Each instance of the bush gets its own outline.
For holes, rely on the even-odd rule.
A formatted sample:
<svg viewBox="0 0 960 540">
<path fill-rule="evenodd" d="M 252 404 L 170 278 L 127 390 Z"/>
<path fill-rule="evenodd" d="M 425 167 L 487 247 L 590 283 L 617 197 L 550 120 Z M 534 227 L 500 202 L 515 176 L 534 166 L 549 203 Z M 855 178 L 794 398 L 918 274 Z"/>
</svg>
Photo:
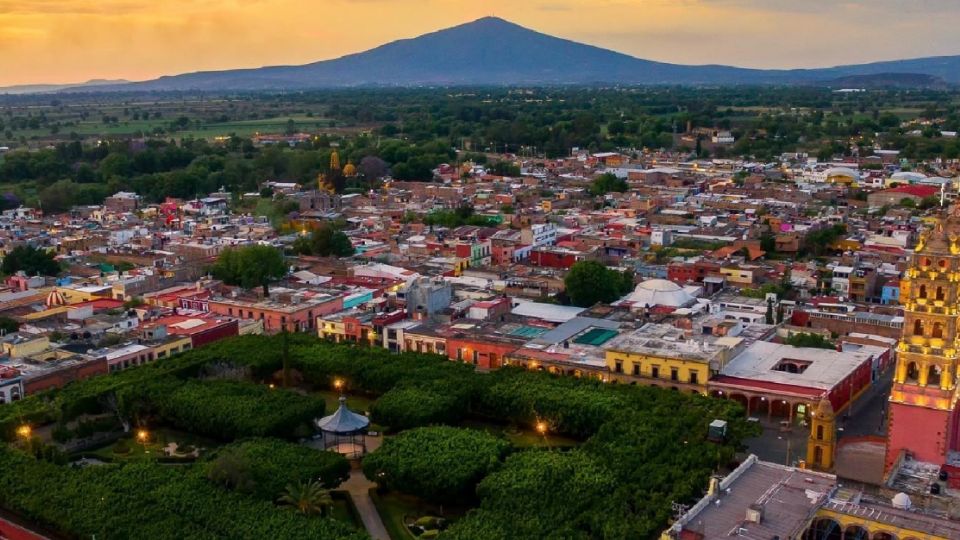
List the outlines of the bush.
<svg viewBox="0 0 960 540">
<path fill-rule="evenodd" d="M 112 450 L 114 454 L 121 455 L 128 455 L 131 451 L 130 443 L 125 439 L 120 439 L 113 445 Z"/>
<path fill-rule="evenodd" d="M 300 427 L 323 415 L 325 405 L 322 399 L 250 383 L 229 381 L 189 381 L 185 383 L 165 381 L 150 386 L 147 399 L 156 405 L 160 417 L 180 429 L 225 440 L 254 436 L 274 436 L 284 438 L 294 438 Z"/>
<path fill-rule="evenodd" d="M 589 455 L 580 451 L 562 452 L 540 451 L 528 451 L 511 456 L 501 470 L 490 475 L 479 484 L 478 491 L 482 499 L 481 507 L 451 526 L 443 537 L 457 539 L 494 538 L 522 538 L 526 539 L 628 537 L 615 534 L 605 534 L 601 528 L 592 525 L 608 512 L 597 512 L 609 503 L 607 496 L 618 483 L 613 475 Z"/>
<path fill-rule="evenodd" d="M 461 419 L 465 411 L 461 401 L 455 396 L 442 394 L 426 388 L 409 386 L 394 388 L 385 394 L 372 405 L 372 418 L 376 423 L 386 426 L 395 431 L 434 424 L 454 423 Z"/>
<path fill-rule="evenodd" d="M 482 431 L 447 427 L 412 428 L 384 441 L 382 446 L 363 460 L 363 469 L 366 476 L 388 488 L 419 496 L 435 502 L 463 501 L 473 498 L 476 484 L 486 475 L 497 468 L 510 449 L 509 442 Z"/>
<path fill-rule="evenodd" d="M 152 462 L 139 462 L 77 469 L 36 460 L 9 447 L 0 447 L 0 500 L 5 508 L 15 511 L 30 521 L 53 529 L 70 538 L 111 538 L 192 539 L 225 538 L 244 540 L 267 538 L 311 538 L 321 540 L 361 540 L 369 537 L 345 523 L 330 519 L 311 519 L 267 501 L 220 489 L 206 481 L 195 466 L 187 465 L 173 467 Z"/>
<path fill-rule="evenodd" d="M 268 501 L 275 501 L 287 485 L 320 479 L 325 488 L 334 488 L 348 478 L 350 471 L 349 461 L 338 453 L 318 450 L 304 446 L 273 439 L 250 439 L 219 449 L 215 457 L 202 464 L 207 478 L 231 488 L 246 492 Z"/>
</svg>

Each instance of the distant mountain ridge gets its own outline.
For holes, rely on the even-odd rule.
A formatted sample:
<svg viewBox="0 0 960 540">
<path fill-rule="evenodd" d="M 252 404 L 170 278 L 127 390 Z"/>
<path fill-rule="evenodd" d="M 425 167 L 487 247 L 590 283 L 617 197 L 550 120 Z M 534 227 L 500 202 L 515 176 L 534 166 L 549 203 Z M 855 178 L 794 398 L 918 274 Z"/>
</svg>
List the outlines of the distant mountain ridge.
<svg viewBox="0 0 960 540">
<path fill-rule="evenodd" d="M 82 83 L 56 84 L 35 84 L 13 85 L 4 87 L 0 87 L 0 95 L 6 94 L 11 95 L 25 94 L 48 93 L 56 92 L 67 89 L 78 89 L 97 86 L 113 86 L 127 84 L 131 82 L 123 79 L 108 80 L 104 79 L 95 79 Z"/>
<path fill-rule="evenodd" d="M 304 65 L 199 72 L 163 77 L 149 81 L 98 86 L 96 91 L 233 90 L 291 90 L 368 86 L 547 85 L 620 84 L 628 85 L 667 84 L 701 85 L 706 84 L 806 84 L 840 80 L 846 77 L 905 74 L 931 76 L 950 84 L 960 84 L 960 56 L 934 57 L 815 69 L 765 70 L 718 65 L 680 65 L 641 59 L 617 52 L 540 33 L 496 17 L 489 17 L 410 39 L 394 41 L 367 51 Z M 90 91 L 91 86 L 71 89 Z"/>
</svg>

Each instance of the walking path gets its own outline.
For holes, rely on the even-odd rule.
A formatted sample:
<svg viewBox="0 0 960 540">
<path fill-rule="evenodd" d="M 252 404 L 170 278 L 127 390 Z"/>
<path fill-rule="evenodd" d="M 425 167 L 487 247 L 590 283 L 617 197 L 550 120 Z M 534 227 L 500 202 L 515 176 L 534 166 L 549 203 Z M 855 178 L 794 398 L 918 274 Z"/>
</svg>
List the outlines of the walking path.
<svg viewBox="0 0 960 540">
<path fill-rule="evenodd" d="M 369 489 L 376 487 L 375 483 L 369 481 L 360 469 L 352 469 L 348 480 L 341 484 L 338 489 L 347 490 L 356 508 L 367 531 L 374 540 L 391 540 L 389 535 L 375 506 L 369 494 Z"/>
</svg>

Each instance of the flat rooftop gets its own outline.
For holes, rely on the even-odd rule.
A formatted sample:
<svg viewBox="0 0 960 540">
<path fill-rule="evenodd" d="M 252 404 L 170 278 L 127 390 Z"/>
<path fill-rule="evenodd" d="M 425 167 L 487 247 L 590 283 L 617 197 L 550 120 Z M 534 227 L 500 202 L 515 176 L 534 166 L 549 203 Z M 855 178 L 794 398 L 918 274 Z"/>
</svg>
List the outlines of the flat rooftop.
<svg viewBox="0 0 960 540">
<path fill-rule="evenodd" d="M 665 358 L 673 358 L 707 363 L 714 359 L 724 351 L 727 347 L 719 345 L 713 340 L 703 340 L 686 338 L 684 331 L 669 325 L 649 323 L 632 332 L 625 333 L 611 339 L 602 345 L 603 349 L 635 354 L 642 354 Z"/>
<path fill-rule="evenodd" d="M 828 499 L 835 488 L 835 476 L 764 462 L 751 455 L 743 464 L 721 481 L 717 495 L 708 495 L 683 516 L 671 529 L 675 537 L 684 538 L 683 533 L 693 535 L 702 533 L 702 540 L 717 540 L 735 537 L 750 540 L 768 540 L 775 537 L 786 539 L 799 537 L 813 512 Z M 758 524 L 747 519 L 747 511 L 750 507 L 757 509 L 763 514 Z"/>
<path fill-rule="evenodd" d="M 878 357 L 887 350 L 876 346 L 864 345 L 855 350 L 840 352 L 833 350 L 814 348 L 804 348 L 769 342 L 759 341 L 750 345 L 740 354 L 731 360 L 720 372 L 721 377 L 717 382 L 724 382 L 722 377 L 731 377 L 753 381 L 798 386 L 826 391 L 831 390 L 865 362 Z M 774 369 L 783 360 L 791 360 L 808 364 L 803 373 L 791 373 Z"/>
</svg>

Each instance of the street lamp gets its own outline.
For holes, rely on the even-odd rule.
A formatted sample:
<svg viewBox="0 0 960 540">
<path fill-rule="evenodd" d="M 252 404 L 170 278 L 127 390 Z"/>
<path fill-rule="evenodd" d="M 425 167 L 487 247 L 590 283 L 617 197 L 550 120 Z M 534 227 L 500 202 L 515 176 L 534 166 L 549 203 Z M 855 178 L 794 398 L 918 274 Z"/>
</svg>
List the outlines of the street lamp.
<svg viewBox="0 0 960 540">
<path fill-rule="evenodd" d="M 542 436 L 544 441 L 544 445 L 549 448 L 547 437 L 549 425 L 544 421 L 541 420 L 536 422 L 535 427 L 535 431 Z"/>
<path fill-rule="evenodd" d="M 144 451 L 145 454 L 149 453 L 147 449 L 147 445 L 149 438 L 149 432 L 145 429 L 139 429 L 136 434 L 136 438 L 139 443 L 143 445 Z"/>
<path fill-rule="evenodd" d="M 30 440 L 32 433 L 32 428 L 28 425 L 24 424 L 17 428 L 16 433 L 21 439 L 26 440 Z"/>
<path fill-rule="evenodd" d="M 342 379 L 338 378 L 334 380 L 333 385 L 334 383 L 334 388 L 342 395 L 343 392 L 344 382 Z"/>
</svg>

